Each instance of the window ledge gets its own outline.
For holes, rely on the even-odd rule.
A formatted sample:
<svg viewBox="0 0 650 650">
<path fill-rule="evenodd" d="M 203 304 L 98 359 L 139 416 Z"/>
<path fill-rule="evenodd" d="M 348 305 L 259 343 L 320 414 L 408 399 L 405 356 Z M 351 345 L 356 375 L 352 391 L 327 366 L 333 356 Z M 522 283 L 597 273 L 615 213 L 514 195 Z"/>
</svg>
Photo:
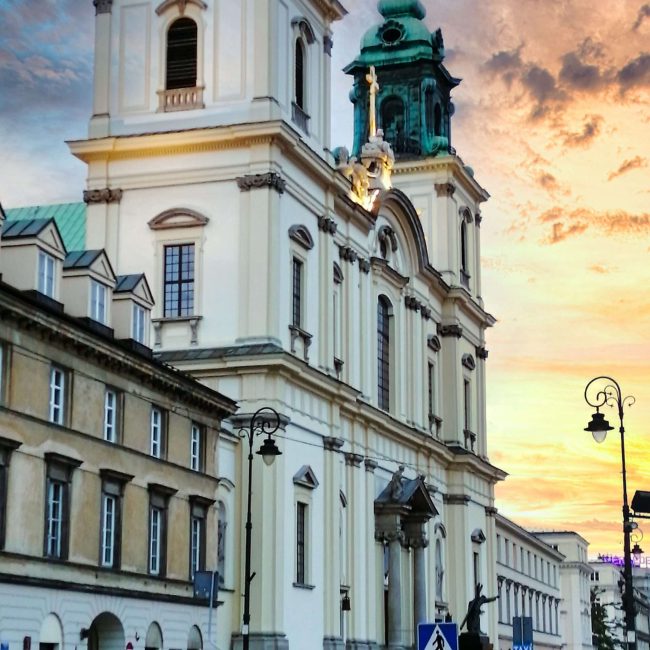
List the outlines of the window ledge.
<svg viewBox="0 0 650 650">
<path fill-rule="evenodd" d="M 198 342 L 198 325 L 200 320 L 202 320 L 202 316 L 198 315 L 193 315 L 189 316 L 168 317 L 156 318 L 152 318 L 151 321 L 154 331 L 154 345 L 159 348 L 162 344 L 162 328 L 167 323 L 188 323 L 191 330 L 191 338 L 190 343 L 195 346 Z"/>
<path fill-rule="evenodd" d="M 296 588 L 308 590 L 313 590 L 315 589 L 315 585 L 314 585 L 303 583 L 294 582 L 292 587 Z"/>
<path fill-rule="evenodd" d="M 204 87 L 197 86 L 190 87 L 158 91 L 159 103 L 158 112 L 170 112 L 201 109 L 206 108 L 203 99 L 203 95 Z"/>
<path fill-rule="evenodd" d="M 471 278 L 470 274 L 468 273 L 463 269 L 461 269 L 460 272 L 461 285 L 467 289 L 469 290 L 469 282 Z"/>
<path fill-rule="evenodd" d="M 289 329 L 291 334 L 291 351 L 293 354 L 297 354 L 296 347 L 296 340 L 301 339 L 303 346 L 303 359 L 308 362 L 309 350 L 313 336 L 298 326 L 293 325 L 289 325 Z"/>
<path fill-rule="evenodd" d="M 334 367 L 336 375 L 339 380 L 341 379 L 344 363 L 344 361 L 336 357 L 334 357 L 333 364 L 334 362 Z"/>
</svg>

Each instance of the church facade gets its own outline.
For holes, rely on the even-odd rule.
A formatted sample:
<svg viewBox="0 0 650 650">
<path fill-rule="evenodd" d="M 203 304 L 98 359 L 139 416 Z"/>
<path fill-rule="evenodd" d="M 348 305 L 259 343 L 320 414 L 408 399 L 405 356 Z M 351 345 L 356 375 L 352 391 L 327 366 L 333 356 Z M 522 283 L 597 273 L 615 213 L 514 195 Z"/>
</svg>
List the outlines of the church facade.
<svg viewBox="0 0 650 650">
<path fill-rule="evenodd" d="M 96 16 L 93 113 L 87 139 L 69 143 L 72 153 L 88 165 L 86 249 L 105 249 L 119 275 L 145 271 L 153 294 L 152 345 L 157 356 L 240 403 L 230 434 L 221 432 L 218 453 L 219 551 L 209 565 L 221 572 L 216 647 L 241 648 L 245 496 L 247 489 L 246 450 L 238 434 L 259 407 L 272 406 L 283 421 L 277 440 L 282 453 L 271 467 L 254 461 L 250 647 L 257 649 L 411 648 L 418 623 L 451 616 L 460 622 L 479 582 L 489 597 L 497 593 L 494 485 L 506 475 L 489 462 L 485 410 L 485 330 L 494 323 L 481 298 L 480 247 L 481 204 L 489 197 L 451 146 L 452 90 L 459 82 L 446 69 L 441 31 L 429 32 L 420 0 L 380 0 L 377 22 L 364 36 L 358 57 L 349 65 L 356 133 L 351 155 L 341 147 L 330 153 L 330 72 L 333 23 L 347 14 L 339 0 L 95 0 Z M 481 627 L 495 642 L 499 632 L 496 606 L 486 606 Z M 127 639 L 138 650 L 143 640 Z"/>
</svg>

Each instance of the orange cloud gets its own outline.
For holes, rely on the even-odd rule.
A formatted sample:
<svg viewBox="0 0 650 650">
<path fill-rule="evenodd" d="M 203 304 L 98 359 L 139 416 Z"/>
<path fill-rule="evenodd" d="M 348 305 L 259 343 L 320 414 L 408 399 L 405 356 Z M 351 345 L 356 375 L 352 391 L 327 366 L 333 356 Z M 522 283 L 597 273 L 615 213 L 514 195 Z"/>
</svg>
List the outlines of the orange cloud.
<svg viewBox="0 0 650 650">
<path fill-rule="evenodd" d="M 619 176 L 634 169 L 642 168 L 647 167 L 648 163 L 647 159 L 640 156 L 635 157 L 624 161 L 617 170 L 609 174 L 608 179 L 610 181 Z"/>
</svg>

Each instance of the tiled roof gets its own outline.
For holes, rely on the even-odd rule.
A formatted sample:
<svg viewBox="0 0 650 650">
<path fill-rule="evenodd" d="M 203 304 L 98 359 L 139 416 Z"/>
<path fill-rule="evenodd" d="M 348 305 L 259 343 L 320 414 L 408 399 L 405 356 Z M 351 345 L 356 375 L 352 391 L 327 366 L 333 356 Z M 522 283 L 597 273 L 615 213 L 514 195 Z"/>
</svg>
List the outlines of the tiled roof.
<svg viewBox="0 0 650 650">
<path fill-rule="evenodd" d="M 74 251 L 85 249 L 86 229 L 86 206 L 84 202 L 79 203 L 71 203 L 22 207 L 18 208 L 6 209 L 7 222 L 27 220 L 54 218 L 67 250 Z"/>
</svg>

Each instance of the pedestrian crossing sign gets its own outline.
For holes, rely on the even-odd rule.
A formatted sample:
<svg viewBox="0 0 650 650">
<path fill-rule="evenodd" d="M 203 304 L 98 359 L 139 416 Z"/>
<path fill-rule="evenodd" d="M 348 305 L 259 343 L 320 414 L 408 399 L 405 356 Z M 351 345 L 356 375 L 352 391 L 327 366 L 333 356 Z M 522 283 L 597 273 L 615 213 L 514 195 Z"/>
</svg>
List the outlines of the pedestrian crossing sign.
<svg viewBox="0 0 650 650">
<path fill-rule="evenodd" d="M 422 623 L 418 625 L 418 635 L 417 650 L 458 650 L 458 631 L 456 623 Z"/>
</svg>

